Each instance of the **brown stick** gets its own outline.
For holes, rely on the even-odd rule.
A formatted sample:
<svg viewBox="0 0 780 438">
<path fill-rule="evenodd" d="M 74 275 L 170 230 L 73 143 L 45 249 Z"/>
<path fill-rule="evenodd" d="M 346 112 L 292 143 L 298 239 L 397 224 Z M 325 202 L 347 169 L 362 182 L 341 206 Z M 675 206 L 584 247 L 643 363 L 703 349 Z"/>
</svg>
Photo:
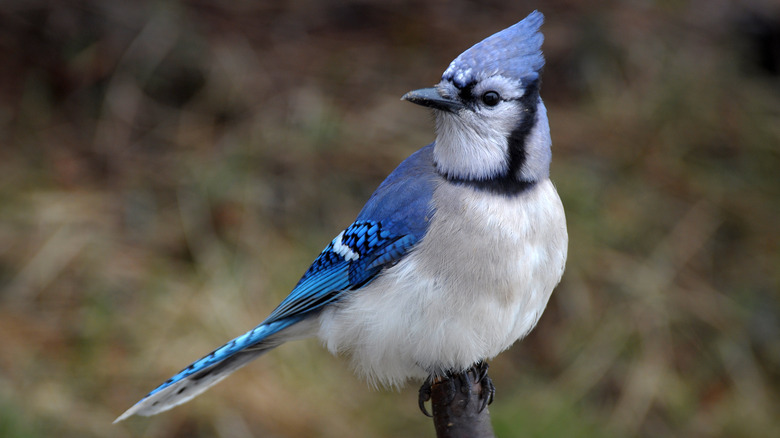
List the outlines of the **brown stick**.
<svg viewBox="0 0 780 438">
<path fill-rule="evenodd" d="M 495 437 L 491 424 L 489 412 L 487 407 L 480 411 L 484 401 L 480 396 L 482 388 L 482 384 L 476 381 L 476 371 L 468 370 L 468 376 L 472 383 L 470 391 L 467 382 L 463 379 L 455 377 L 434 382 L 431 389 L 431 396 L 433 417 L 437 438 L 491 438 Z"/>
</svg>

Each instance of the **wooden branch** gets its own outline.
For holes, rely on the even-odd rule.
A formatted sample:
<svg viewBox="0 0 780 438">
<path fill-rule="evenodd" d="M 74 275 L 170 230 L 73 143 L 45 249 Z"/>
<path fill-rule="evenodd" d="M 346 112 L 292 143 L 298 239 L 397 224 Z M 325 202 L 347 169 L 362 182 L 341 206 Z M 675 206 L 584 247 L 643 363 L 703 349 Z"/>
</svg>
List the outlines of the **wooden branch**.
<svg viewBox="0 0 780 438">
<path fill-rule="evenodd" d="M 455 377 L 434 382 L 431 389 L 432 412 L 437 438 L 491 438 L 495 437 L 490 419 L 490 415 L 487 407 L 480 411 L 484 401 L 480 396 L 482 389 L 481 383 L 475 382 L 477 373 L 470 369 L 467 376 L 472 383 L 470 391 L 468 381 Z"/>
</svg>

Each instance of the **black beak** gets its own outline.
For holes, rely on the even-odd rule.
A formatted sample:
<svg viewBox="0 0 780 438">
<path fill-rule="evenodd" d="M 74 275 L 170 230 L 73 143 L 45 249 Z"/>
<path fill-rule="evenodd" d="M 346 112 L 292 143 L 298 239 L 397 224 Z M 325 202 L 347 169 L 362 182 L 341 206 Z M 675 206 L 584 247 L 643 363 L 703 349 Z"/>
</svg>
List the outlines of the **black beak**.
<svg viewBox="0 0 780 438">
<path fill-rule="evenodd" d="M 401 99 L 420 105 L 453 113 L 465 107 L 461 102 L 441 95 L 436 88 L 425 88 L 423 89 L 414 90 L 403 95 Z"/>
</svg>

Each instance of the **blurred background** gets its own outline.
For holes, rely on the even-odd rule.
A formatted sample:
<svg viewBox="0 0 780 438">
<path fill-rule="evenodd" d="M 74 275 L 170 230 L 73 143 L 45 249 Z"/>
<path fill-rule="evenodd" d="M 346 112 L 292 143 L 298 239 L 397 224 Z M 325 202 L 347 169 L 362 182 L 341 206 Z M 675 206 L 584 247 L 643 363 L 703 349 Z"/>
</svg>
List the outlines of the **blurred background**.
<svg viewBox="0 0 780 438">
<path fill-rule="evenodd" d="M 0 436 L 7 437 L 272 437 L 387 437 L 434 436 L 432 423 L 417 410 L 417 384 L 400 391 L 375 391 L 351 374 L 344 359 L 333 357 L 315 340 L 287 344 L 240 371 L 196 400 L 159 416 L 111 424 L 117 416 L 169 376 L 222 343 L 256 325 L 285 296 L 321 249 L 353 218 L 382 179 L 410 153 L 434 139 L 432 119 L 426 110 L 398 100 L 405 91 L 435 84 L 450 61 L 467 47 L 539 9 L 546 14 L 544 96 L 549 111 L 554 147 L 552 174 L 566 208 L 571 242 L 567 272 L 533 334 L 490 363 L 498 393 L 490 412 L 499 437 L 765 437 L 780 430 L 780 179 L 780 5 L 775 1 L 635 0 L 594 2 L 530 1 L 297 0 L 292 2 L 0 0 Z"/>
</svg>

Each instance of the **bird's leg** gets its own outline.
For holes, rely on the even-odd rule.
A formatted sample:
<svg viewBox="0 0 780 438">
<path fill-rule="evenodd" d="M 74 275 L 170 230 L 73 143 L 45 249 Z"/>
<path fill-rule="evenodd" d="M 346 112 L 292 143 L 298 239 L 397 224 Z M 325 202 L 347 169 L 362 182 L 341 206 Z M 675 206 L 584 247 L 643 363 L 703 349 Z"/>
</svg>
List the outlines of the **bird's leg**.
<svg viewBox="0 0 780 438">
<path fill-rule="evenodd" d="M 481 400 L 481 404 L 478 412 L 483 411 L 493 400 L 495 392 L 495 387 L 492 381 L 488 375 L 488 365 L 485 361 L 480 361 L 467 370 L 459 372 L 448 372 L 444 376 L 438 377 L 431 373 L 420 388 L 418 402 L 421 411 L 427 416 L 432 416 L 427 410 L 424 403 L 432 399 L 432 385 L 437 384 L 446 385 L 446 397 L 444 401 L 445 406 L 451 403 L 455 400 L 459 387 L 462 394 L 469 394 L 473 388 L 473 384 L 480 384 L 481 388 L 479 396 Z M 464 400 L 468 404 L 468 397 Z M 454 380 L 458 380 L 459 386 Z"/>
</svg>

